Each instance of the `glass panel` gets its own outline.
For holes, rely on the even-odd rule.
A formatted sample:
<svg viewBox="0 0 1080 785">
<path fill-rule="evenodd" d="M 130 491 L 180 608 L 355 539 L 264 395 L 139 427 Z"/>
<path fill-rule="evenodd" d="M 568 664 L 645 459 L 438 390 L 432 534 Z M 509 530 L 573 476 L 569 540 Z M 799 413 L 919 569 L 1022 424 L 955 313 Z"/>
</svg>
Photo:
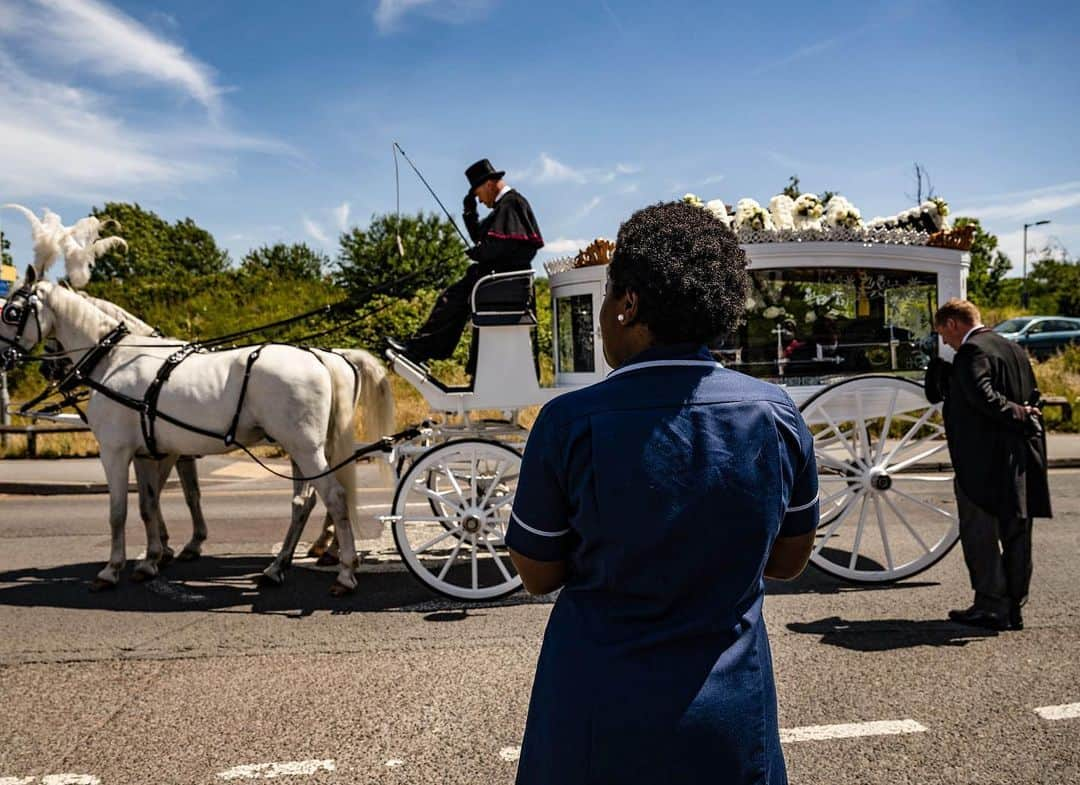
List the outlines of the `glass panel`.
<svg viewBox="0 0 1080 785">
<path fill-rule="evenodd" d="M 558 371 L 562 373 L 590 373 L 595 371 L 594 325 L 593 314 L 593 299 L 591 293 L 555 298 L 555 316 L 557 324 L 557 355 Z"/>
<path fill-rule="evenodd" d="M 993 328 L 996 332 L 1003 333 L 1012 333 L 1019 332 L 1029 323 L 1030 319 L 1021 319 L 1010 319 L 1000 323 Z"/>
<path fill-rule="evenodd" d="M 932 318 L 937 306 L 937 281 L 936 274 L 873 268 L 806 268 L 751 271 L 752 283 L 746 322 L 737 332 L 722 339 L 715 348 L 722 361 L 730 367 L 755 376 L 792 384 L 820 384 L 836 377 L 873 372 L 924 371 L 929 359 L 922 342 L 932 333 Z"/>
</svg>

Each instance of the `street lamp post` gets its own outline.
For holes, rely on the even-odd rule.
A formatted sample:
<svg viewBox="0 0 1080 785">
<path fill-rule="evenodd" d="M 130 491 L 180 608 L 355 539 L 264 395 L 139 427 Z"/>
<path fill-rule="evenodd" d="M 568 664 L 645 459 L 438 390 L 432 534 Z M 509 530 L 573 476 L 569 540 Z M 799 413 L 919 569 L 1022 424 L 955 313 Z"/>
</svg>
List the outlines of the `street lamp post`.
<svg viewBox="0 0 1080 785">
<path fill-rule="evenodd" d="M 1027 231 L 1029 227 L 1049 224 L 1051 220 L 1041 220 L 1033 223 L 1025 223 L 1023 226 L 1023 269 L 1022 282 L 1021 301 L 1022 307 L 1026 309 L 1029 303 L 1029 298 L 1027 288 Z"/>
</svg>

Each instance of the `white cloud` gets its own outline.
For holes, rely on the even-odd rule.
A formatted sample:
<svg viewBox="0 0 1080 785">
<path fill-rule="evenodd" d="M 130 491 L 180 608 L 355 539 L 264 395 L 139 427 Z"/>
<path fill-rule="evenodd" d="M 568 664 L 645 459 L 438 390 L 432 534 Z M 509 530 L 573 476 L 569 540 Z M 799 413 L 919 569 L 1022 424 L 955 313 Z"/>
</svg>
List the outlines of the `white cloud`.
<svg viewBox="0 0 1080 785">
<path fill-rule="evenodd" d="M 541 152 L 537 161 L 523 170 L 511 172 L 510 176 L 518 181 L 540 184 L 574 183 L 579 185 L 589 183 L 608 184 L 621 177 L 639 173 L 642 169 L 634 164 L 618 163 L 612 168 L 575 168 L 562 162 L 545 152 Z"/>
<path fill-rule="evenodd" d="M 589 241 L 581 239 L 560 238 L 552 241 L 546 241 L 544 246 L 541 252 L 555 255 L 562 255 L 573 254 L 587 246 Z"/>
<path fill-rule="evenodd" d="M 979 206 L 964 206 L 953 210 L 954 214 L 971 216 L 986 220 L 1009 220 L 1025 222 L 1029 219 L 1041 219 L 1056 212 L 1080 206 L 1080 181 L 1072 181 L 1041 188 L 1005 194 L 994 198 L 990 203 Z"/>
<path fill-rule="evenodd" d="M 384 34 L 396 31 L 404 17 L 415 12 L 444 23 L 459 24 L 474 19 L 484 14 L 492 5 L 495 0 L 379 0 L 374 13 L 374 19 L 377 29 Z"/>
<path fill-rule="evenodd" d="M 220 107 L 221 88 L 216 85 L 212 69 L 185 51 L 183 47 L 152 31 L 128 15 L 97 0 L 18 0 L 16 13 L 0 15 L 0 35 L 47 56 L 52 62 L 67 66 L 76 66 L 108 78 L 129 77 L 141 81 L 169 85 L 194 99 L 216 115 Z"/>
<path fill-rule="evenodd" d="M 1029 272 L 1032 264 L 1047 255 L 1060 259 L 1073 248 L 1080 246 L 1080 224 L 1068 223 L 1035 227 L 1028 230 L 1027 245 Z M 1023 269 L 1023 227 L 1015 230 L 998 234 L 998 249 L 1008 256 L 1013 265 L 1009 276 L 1021 276 Z"/>
<path fill-rule="evenodd" d="M 601 197 L 595 196 L 588 201 L 585 205 L 583 205 L 575 215 L 575 220 L 577 220 L 585 217 L 593 211 L 602 201 Z"/>
<path fill-rule="evenodd" d="M 319 243 L 324 246 L 330 246 L 333 242 L 322 226 L 305 215 L 301 217 L 304 230 L 308 233 L 308 235 Z"/>
<path fill-rule="evenodd" d="M 350 203 L 346 201 L 332 210 L 338 229 L 343 232 L 348 229 L 348 223 L 350 212 Z"/>
<path fill-rule="evenodd" d="M 147 184 L 180 182 L 205 178 L 212 172 L 206 164 L 174 156 L 157 149 L 152 139 L 131 129 L 112 113 L 99 95 L 78 88 L 31 78 L 0 53 L 0 104 L 6 108 L 0 115 L 0 188 L 11 197 L 43 196 L 56 195 L 93 198 L 104 190 Z"/>
</svg>

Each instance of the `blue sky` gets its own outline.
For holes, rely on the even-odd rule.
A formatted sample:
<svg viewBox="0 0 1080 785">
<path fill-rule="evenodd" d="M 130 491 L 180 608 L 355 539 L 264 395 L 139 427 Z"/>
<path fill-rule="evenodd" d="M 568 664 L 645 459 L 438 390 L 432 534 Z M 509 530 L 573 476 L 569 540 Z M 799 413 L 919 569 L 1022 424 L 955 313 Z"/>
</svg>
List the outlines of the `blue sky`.
<svg viewBox="0 0 1080 785">
<path fill-rule="evenodd" d="M 172 220 L 189 216 L 212 232 L 235 259 L 263 243 L 305 241 L 334 255 L 340 230 L 395 208 L 391 142 L 398 139 L 452 211 L 466 188 L 462 170 L 479 157 L 489 157 L 532 202 L 552 254 L 566 253 L 596 236 L 614 237 L 620 222 L 639 206 L 691 192 L 732 203 L 747 195 L 764 203 L 797 172 L 805 190 L 842 192 L 868 219 L 910 207 L 913 161 L 922 163 L 955 212 L 981 216 L 1019 268 L 1021 224 L 1046 217 L 1053 223 L 1030 231 L 1031 247 L 1052 243 L 1080 256 L 1080 50 L 1075 41 L 1080 9 L 1075 3 L 924 2 L 766 3 L 473 0 L 240 1 L 5 0 L 0 6 L 0 200 L 53 208 L 69 224 L 106 200 L 136 201 Z M 5 210 L 0 216 L 21 265 L 29 259 L 29 232 L 20 216 Z M 411 172 L 402 170 L 402 210 L 437 208 Z"/>
</svg>

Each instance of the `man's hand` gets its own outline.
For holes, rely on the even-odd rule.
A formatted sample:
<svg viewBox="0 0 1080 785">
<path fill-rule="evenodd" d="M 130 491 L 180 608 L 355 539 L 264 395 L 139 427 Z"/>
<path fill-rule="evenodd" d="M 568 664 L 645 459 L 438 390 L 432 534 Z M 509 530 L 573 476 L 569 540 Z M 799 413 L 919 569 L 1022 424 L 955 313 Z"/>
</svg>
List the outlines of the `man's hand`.
<svg viewBox="0 0 1080 785">
<path fill-rule="evenodd" d="M 477 198 L 474 192 L 470 190 L 463 199 L 463 209 L 465 213 L 473 213 L 477 212 Z"/>
</svg>

